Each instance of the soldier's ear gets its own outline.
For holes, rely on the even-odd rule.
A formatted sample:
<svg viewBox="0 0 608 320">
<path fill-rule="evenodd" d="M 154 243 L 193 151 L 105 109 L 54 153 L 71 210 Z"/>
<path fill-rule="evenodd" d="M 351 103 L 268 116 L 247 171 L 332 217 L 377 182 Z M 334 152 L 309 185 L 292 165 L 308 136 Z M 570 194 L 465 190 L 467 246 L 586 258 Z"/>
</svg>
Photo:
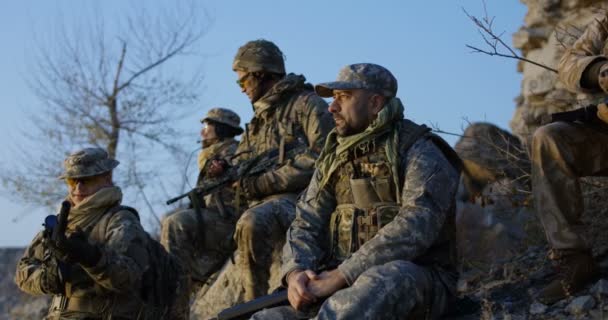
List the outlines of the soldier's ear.
<svg viewBox="0 0 608 320">
<path fill-rule="evenodd" d="M 372 103 L 372 107 L 371 109 L 373 116 L 376 116 L 383 108 L 386 102 L 386 98 L 383 96 L 379 94 L 373 94 L 371 98 Z"/>
</svg>

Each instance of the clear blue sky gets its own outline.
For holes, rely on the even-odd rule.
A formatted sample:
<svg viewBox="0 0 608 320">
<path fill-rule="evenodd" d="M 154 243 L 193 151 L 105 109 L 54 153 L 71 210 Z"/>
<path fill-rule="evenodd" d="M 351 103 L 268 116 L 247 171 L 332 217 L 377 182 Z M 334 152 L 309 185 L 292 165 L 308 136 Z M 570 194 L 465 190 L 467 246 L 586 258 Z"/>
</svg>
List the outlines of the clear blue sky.
<svg viewBox="0 0 608 320">
<path fill-rule="evenodd" d="M 211 106 L 233 107 L 246 122 L 252 115 L 250 104 L 235 84 L 235 76 L 231 69 L 231 61 L 238 47 L 249 40 L 263 38 L 274 41 L 285 53 L 287 72 L 303 73 L 311 83 L 333 80 L 343 65 L 360 62 L 372 62 L 383 65 L 393 72 L 399 83 L 398 95 L 406 105 L 406 117 L 420 123 L 437 125 L 443 130 L 460 133 L 468 121 L 489 121 L 507 129 L 515 107 L 513 100 L 519 93 L 521 77 L 516 71 L 516 61 L 470 53 L 465 44 L 484 45 L 477 30 L 463 13 L 461 7 L 476 15 L 483 14 L 482 0 L 400 1 L 242 1 L 207 1 L 206 7 L 214 21 L 202 43 L 201 52 L 207 78 L 200 107 L 201 117 Z M 53 30 L 53 23 L 61 19 L 67 26 L 90 10 L 91 1 L 13 1 L 0 1 L 0 38 L 2 45 L 0 52 L 0 145 L 7 146 L 21 143 L 20 130 L 26 129 L 27 111 L 37 111 L 40 106 L 25 83 L 33 47 L 33 35 L 44 37 Z M 0 246 L 25 246 L 40 228 L 46 212 L 36 211 L 24 204 L 11 203 L 0 195 L 2 218 L 0 225 Z M 505 32 L 505 38 L 510 44 L 512 34 L 522 25 L 526 9 L 518 0 L 486 0 L 488 12 L 496 17 L 495 29 Z M 104 15 L 134 8 L 125 1 L 114 0 L 94 2 Z M 183 125 L 192 134 L 192 141 L 196 141 L 199 128 L 198 117 Z M 4 148 L 0 162 L 4 166 L 16 160 Z M 154 1 L 134 1 L 135 6 L 141 4 L 154 5 Z M 444 136 L 452 145 L 456 138 Z"/>
</svg>

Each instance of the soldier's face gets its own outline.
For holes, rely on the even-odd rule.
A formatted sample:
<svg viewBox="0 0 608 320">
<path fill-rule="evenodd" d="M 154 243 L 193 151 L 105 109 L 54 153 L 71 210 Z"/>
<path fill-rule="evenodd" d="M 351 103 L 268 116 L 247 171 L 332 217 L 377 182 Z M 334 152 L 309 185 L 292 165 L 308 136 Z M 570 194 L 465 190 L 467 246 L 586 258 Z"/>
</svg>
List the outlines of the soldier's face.
<svg viewBox="0 0 608 320">
<path fill-rule="evenodd" d="M 373 108 L 373 98 L 375 94 L 365 90 L 358 89 L 356 90 L 334 90 L 333 95 L 333 100 L 329 106 L 328 110 L 332 113 L 335 123 L 337 133 L 341 136 L 347 136 L 359 133 L 363 131 L 368 127 L 375 116 Z"/>
<path fill-rule="evenodd" d="M 237 75 L 237 82 L 241 88 L 241 92 L 246 94 L 251 102 L 253 103 L 260 99 L 263 95 L 263 89 L 261 84 L 258 80 L 252 73 L 241 71 L 236 71 Z"/>
<path fill-rule="evenodd" d="M 69 197 L 74 206 L 78 205 L 86 198 L 94 194 L 103 188 L 107 187 L 112 186 L 112 177 L 111 173 L 89 177 L 79 178 L 66 178 L 66 182 L 68 186 Z"/>
<path fill-rule="evenodd" d="M 203 123 L 203 127 L 201 131 L 201 136 L 203 141 L 208 140 L 212 140 L 217 138 L 216 129 L 215 131 L 215 126 L 212 122 L 206 121 Z"/>
</svg>

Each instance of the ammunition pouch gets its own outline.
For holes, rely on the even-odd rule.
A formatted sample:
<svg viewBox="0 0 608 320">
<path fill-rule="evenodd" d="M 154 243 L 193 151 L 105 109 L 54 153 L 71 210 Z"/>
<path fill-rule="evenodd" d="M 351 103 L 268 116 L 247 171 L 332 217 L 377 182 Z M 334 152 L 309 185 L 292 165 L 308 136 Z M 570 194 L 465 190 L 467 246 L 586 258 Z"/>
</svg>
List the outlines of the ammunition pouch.
<svg viewBox="0 0 608 320">
<path fill-rule="evenodd" d="M 363 209 L 353 204 L 344 204 L 338 205 L 331 217 L 330 224 L 330 232 L 332 260 L 343 261 L 349 257 L 368 241 L 374 237 L 382 227 L 391 222 L 399 212 L 400 207 L 397 203 L 391 202 L 377 202 L 367 209 Z"/>
</svg>

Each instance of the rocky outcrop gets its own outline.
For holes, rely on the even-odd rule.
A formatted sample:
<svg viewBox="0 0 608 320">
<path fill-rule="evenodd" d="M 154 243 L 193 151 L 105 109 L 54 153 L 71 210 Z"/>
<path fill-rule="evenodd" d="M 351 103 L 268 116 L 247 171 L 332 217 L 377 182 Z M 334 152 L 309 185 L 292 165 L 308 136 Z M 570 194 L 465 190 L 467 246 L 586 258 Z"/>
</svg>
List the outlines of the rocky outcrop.
<svg viewBox="0 0 608 320">
<path fill-rule="evenodd" d="M 603 9 L 608 9 L 608 2 L 600 0 L 520 0 L 529 8 L 524 21 L 524 25 L 513 36 L 513 46 L 521 50 L 524 57 L 557 70 L 558 62 L 567 46 L 571 45 L 579 36 L 586 25 Z M 540 124 L 544 115 L 551 113 L 569 110 L 589 103 L 592 98 L 582 94 L 575 94 L 566 90 L 562 84 L 558 81 L 556 73 L 531 64 L 520 61 L 518 65 L 518 71 L 524 75 L 521 85 L 521 95 L 516 99 L 517 107 L 510 123 L 513 132 L 525 142 Z"/>
</svg>

